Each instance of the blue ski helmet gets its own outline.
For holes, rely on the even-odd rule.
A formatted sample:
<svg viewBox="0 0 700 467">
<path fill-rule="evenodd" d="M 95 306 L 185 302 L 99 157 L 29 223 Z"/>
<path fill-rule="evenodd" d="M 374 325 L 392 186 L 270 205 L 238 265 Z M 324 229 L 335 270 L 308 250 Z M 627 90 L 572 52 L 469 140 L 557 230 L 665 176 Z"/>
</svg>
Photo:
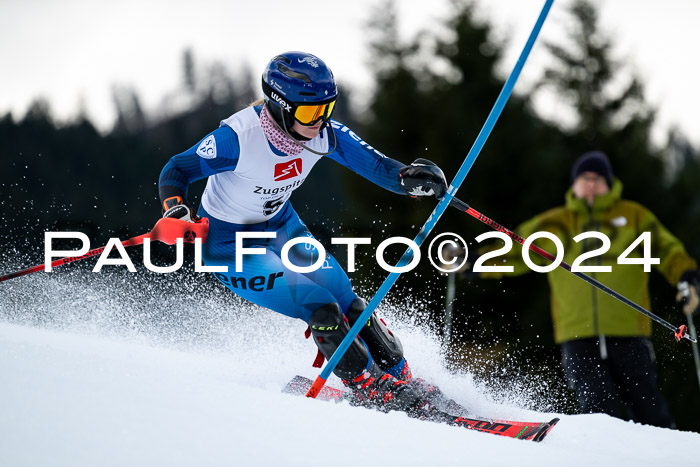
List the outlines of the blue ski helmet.
<svg viewBox="0 0 700 467">
<path fill-rule="evenodd" d="M 275 56 L 267 65 L 262 76 L 262 85 L 266 107 L 277 123 L 287 131 L 291 128 L 295 120 L 304 125 L 312 125 L 322 118 L 325 125 L 329 120 L 337 98 L 338 92 L 332 71 L 328 67 L 322 60 L 312 54 L 292 51 Z"/>
</svg>

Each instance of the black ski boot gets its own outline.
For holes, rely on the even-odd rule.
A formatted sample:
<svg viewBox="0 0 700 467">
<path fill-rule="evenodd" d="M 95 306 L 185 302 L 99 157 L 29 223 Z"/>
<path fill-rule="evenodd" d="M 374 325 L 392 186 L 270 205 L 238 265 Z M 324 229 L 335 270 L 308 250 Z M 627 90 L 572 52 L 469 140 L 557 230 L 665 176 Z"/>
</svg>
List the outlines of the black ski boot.
<svg viewBox="0 0 700 467">
<path fill-rule="evenodd" d="M 415 393 L 405 381 L 399 380 L 388 373 L 383 372 L 373 361 L 370 368 L 351 380 L 343 380 L 344 384 L 352 390 L 355 397 L 350 403 L 372 408 L 385 412 L 394 410 L 403 411 L 413 417 L 424 418 L 430 414 L 432 405 Z"/>
<path fill-rule="evenodd" d="M 403 370 L 403 365 L 399 365 L 404 362 L 403 349 L 401 342 L 388 328 L 382 320 L 377 318 L 376 314 L 372 313 L 366 323 L 360 330 L 359 335 L 366 344 L 379 366 L 384 370 L 389 372 L 399 379 L 403 379 L 397 371 Z M 366 307 L 364 301 L 357 297 L 351 304 L 348 310 L 348 322 L 353 326 Z"/>
<path fill-rule="evenodd" d="M 359 335 L 366 344 L 377 363 L 382 370 L 392 375 L 397 379 L 406 382 L 411 390 L 421 399 L 429 402 L 443 411 L 460 415 L 466 416 L 467 410 L 453 400 L 444 395 L 438 387 L 429 383 L 423 379 L 414 377 L 409 366 L 404 357 L 402 343 L 388 328 L 382 319 L 377 317 L 373 312 L 367 322 L 361 329 Z M 352 302 L 348 312 L 348 318 L 350 325 L 354 324 L 364 310 L 366 306 L 362 299 L 358 298 Z"/>
<path fill-rule="evenodd" d="M 382 370 L 372 358 L 365 343 L 360 338 L 356 337 L 334 370 L 335 374 L 351 389 L 355 397 L 350 402 L 354 404 L 374 408 L 386 412 L 393 410 L 403 411 L 414 417 L 421 417 L 431 408 L 403 381 L 399 380 Z M 327 360 L 331 357 L 349 331 L 350 327 L 345 317 L 341 312 L 337 304 L 333 303 L 322 306 L 313 313 L 309 322 L 314 341 Z"/>
</svg>

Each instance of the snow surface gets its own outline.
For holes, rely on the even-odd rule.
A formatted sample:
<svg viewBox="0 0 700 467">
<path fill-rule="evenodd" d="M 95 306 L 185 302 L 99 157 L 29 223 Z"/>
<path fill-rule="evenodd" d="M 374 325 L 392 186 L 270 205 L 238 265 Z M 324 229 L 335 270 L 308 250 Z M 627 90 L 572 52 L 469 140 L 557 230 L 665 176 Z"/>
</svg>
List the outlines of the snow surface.
<svg viewBox="0 0 700 467">
<path fill-rule="evenodd" d="M 601 415 L 558 415 L 562 420 L 542 443 L 516 440 L 408 418 L 402 413 L 383 414 L 365 409 L 282 394 L 280 390 L 296 373 L 314 378 L 319 371 L 309 366 L 316 353 L 312 343 L 303 339 L 304 324 L 215 292 L 216 284 L 207 284 L 207 301 L 190 292 L 174 296 L 159 282 L 122 280 L 123 276 L 73 274 L 54 277 L 24 278 L 2 284 L 0 319 L 0 466 L 228 466 L 519 465 L 578 465 L 653 466 L 669 465 L 700 466 L 695 452 L 700 444 L 700 434 L 644 426 Z M 394 330 L 401 336 L 414 372 L 435 382 L 451 397 L 483 416 L 546 422 L 556 414 L 532 411 L 532 407 L 548 405 L 521 395 L 496 391 L 467 373 L 453 374 L 445 369 L 437 337 L 414 323 L 391 321 L 391 309 L 382 310 Z M 341 385 L 333 376 L 328 384 Z"/>
</svg>

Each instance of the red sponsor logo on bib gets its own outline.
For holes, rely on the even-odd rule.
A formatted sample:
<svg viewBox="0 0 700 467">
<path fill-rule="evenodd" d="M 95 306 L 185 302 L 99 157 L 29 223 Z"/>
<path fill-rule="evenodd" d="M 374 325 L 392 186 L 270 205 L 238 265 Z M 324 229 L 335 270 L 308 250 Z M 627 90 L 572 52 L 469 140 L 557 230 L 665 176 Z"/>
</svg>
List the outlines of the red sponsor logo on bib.
<svg viewBox="0 0 700 467">
<path fill-rule="evenodd" d="M 302 171 L 302 158 L 298 158 L 291 161 L 282 163 L 276 164 L 274 170 L 274 181 L 280 181 L 285 180 L 301 175 Z"/>
</svg>

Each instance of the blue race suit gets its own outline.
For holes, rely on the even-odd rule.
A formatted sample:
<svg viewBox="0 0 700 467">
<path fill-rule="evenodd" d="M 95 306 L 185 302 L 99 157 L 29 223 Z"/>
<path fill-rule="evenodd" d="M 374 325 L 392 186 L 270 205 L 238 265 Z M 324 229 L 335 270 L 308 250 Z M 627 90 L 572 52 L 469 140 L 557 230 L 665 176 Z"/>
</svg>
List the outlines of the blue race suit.
<svg viewBox="0 0 700 467">
<path fill-rule="evenodd" d="M 281 249 L 290 238 L 313 236 L 292 207 L 288 197 L 303 181 L 303 177 L 320 157 L 307 154 L 307 159 L 299 161 L 298 181 L 288 177 L 297 174 L 277 169 L 295 158 L 281 152 L 265 140 L 265 147 L 260 146 L 260 136 L 265 134 L 255 120 L 260 114 L 262 105 L 239 111 L 190 149 L 171 158 L 162 171 L 159 182 L 160 194 L 180 194 L 184 199 L 189 183 L 211 176 L 198 215 L 209 218 L 210 226 L 208 236 L 202 250 L 204 263 L 208 266 L 228 266 L 228 273 L 214 273 L 218 280 L 235 293 L 252 302 L 288 316 L 308 321 L 312 313 L 323 304 L 337 303 L 344 314 L 356 296 L 346 274 L 332 255 L 327 254 L 322 266 L 313 272 L 300 273 L 289 270 L 281 263 Z M 385 156 L 364 142 L 350 128 L 331 120 L 336 140 L 335 149 L 327 156 L 385 189 L 401 194 L 398 172 L 405 165 Z M 243 246 L 247 248 L 265 247 L 265 255 L 243 255 L 242 272 L 236 272 L 236 232 L 275 232 L 276 239 L 246 239 Z M 289 260 L 298 267 L 313 264 L 318 257 L 318 252 L 311 244 L 300 243 L 290 249 Z M 275 180 L 288 178 L 290 183 L 273 189 L 265 188 L 267 181 L 258 175 L 256 164 L 271 157 L 275 167 Z M 227 177 L 241 177 L 239 186 L 251 186 L 251 193 L 230 193 L 225 190 Z M 273 193 L 265 203 L 250 210 L 245 199 L 253 193 Z M 331 130 L 327 128 L 307 144 L 321 141 L 321 148 L 332 147 Z M 238 204 L 230 215 L 226 209 L 234 203 Z"/>
</svg>

